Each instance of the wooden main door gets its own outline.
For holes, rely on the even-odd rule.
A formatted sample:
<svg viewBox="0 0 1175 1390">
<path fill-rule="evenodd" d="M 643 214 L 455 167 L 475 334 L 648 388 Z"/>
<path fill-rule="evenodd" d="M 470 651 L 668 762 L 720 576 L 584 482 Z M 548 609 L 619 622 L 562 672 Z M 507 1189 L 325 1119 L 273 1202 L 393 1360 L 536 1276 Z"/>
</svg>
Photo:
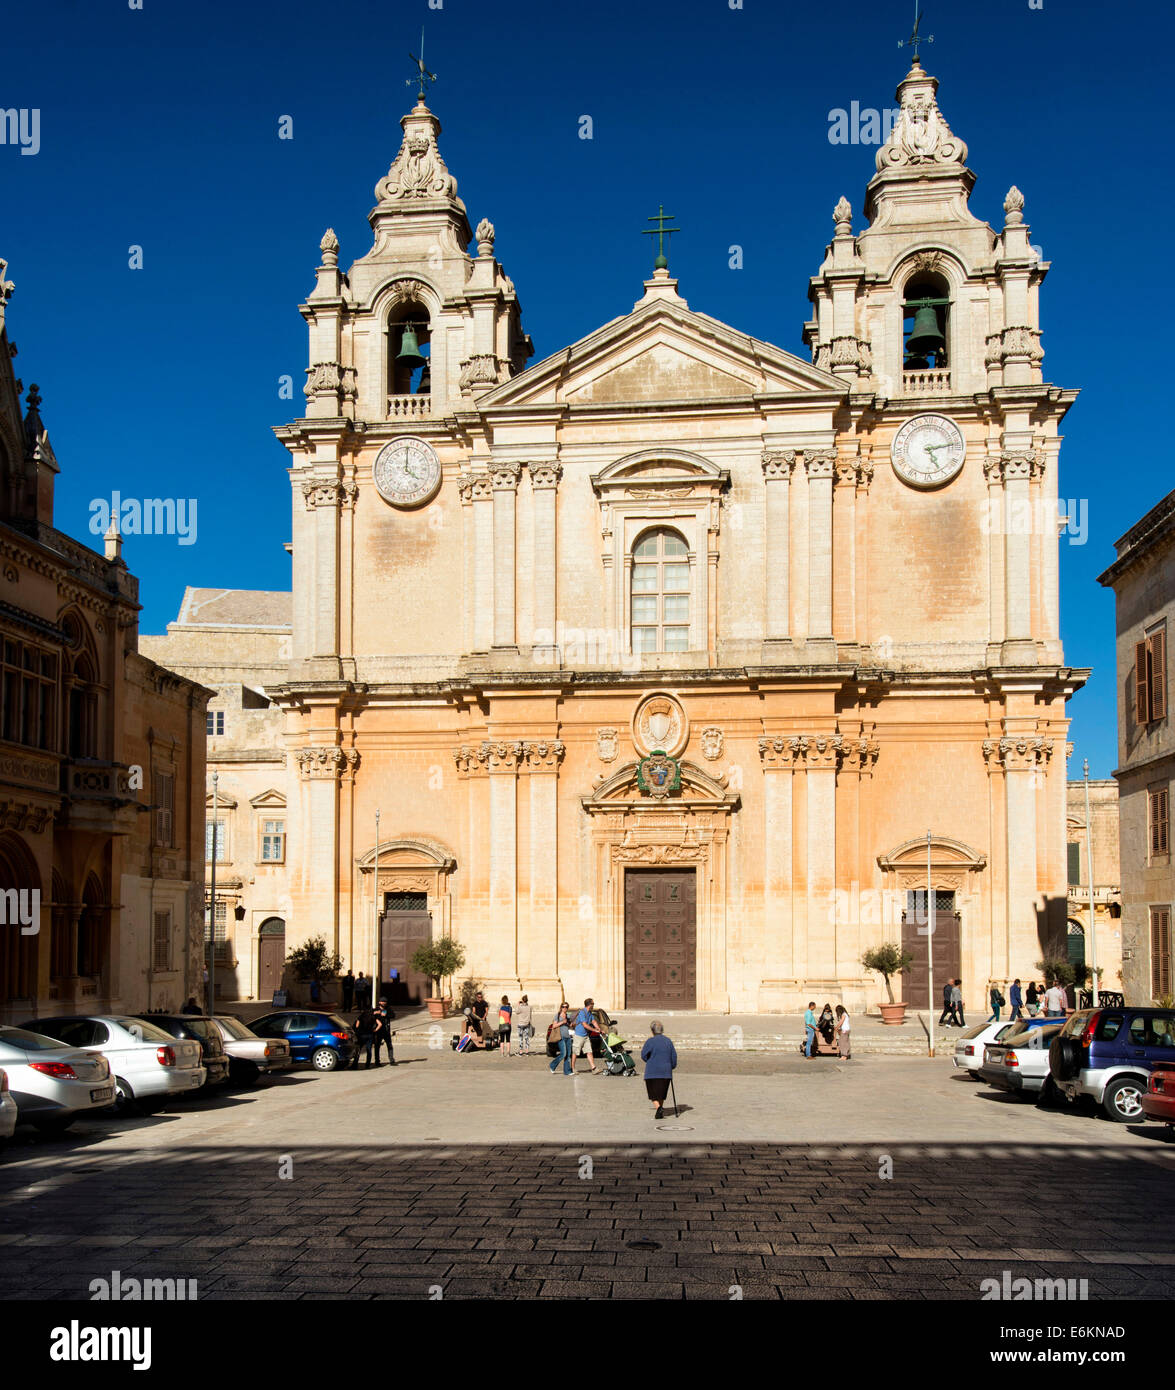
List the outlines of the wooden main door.
<svg viewBox="0 0 1175 1390">
<path fill-rule="evenodd" d="M 272 999 L 273 992 L 281 987 L 285 958 L 285 924 L 283 919 L 268 919 L 261 927 L 259 945 L 259 972 L 258 999 L 263 1001 Z"/>
<path fill-rule="evenodd" d="M 385 911 L 381 920 L 380 987 L 375 998 L 386 997 L 391 1005 L 419 1003 L 430 995 L 430 983 L 427 978 L 409 970 L 408 961 L 418 946 L 429 941 L 432 936 L 432 920 L 425 893 L 394 892 L 385 894 Z M 390 969 L 398 970 L 398 980 L 390 980 Z"/>
<path fill-rule="evenodd" d="M 625 881 L 625 935 L 626 1009 L 695 1009 L 696 1005 L 696 879 L 694 870 L 627 870 Z"/>
<path fill-rule="evenodd" d="M 914 957 L 913 963 L 901 977 L 895 977 L 893 984 L 895 991 L 900 990 L 902 999 L 912 1008 L 924 1009 L 929 1007 L 928 956 L 928 919 L 925 889 L 909 895 L 907 909 L 902 915 L 902 949 Z M 955 895 L 952 891 L 936 890 L 933 939 L 934 1009 L 942 1011 L 942 988 L 945 981 L 961 977 L 961 917 L 955 909 Z"/>
</svg>

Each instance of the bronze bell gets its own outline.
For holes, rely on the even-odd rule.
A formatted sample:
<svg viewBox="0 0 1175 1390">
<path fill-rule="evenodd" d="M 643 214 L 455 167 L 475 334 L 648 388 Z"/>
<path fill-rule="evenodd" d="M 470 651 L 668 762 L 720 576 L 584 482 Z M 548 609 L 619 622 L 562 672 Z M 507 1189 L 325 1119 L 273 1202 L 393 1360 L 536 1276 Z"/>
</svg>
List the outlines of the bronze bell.
<svg viewBox="0 0 1175 1390">
<path fill-rule="evenodd" d="M 916 309 L 913 327 L 906 343 L 907 360 L 905 366 L 926 366 L 925 358 L 932 354 L 938 357 L 945 353 L 946 341 L 940 329 L 937 311 L 933 305 L 924 304 Z M 924 359 L 917 362 L 910 359 Z"/>
<path fill-rule="evenodd" d="M 405 324 L 402 335 L 400 350 L 397 355 L 396 360 L 397 364 L 407 368 L 411 371 L 426 364 L 428 360 L 420 352 L 416 333 L 413 324 Z"/>
</svg>

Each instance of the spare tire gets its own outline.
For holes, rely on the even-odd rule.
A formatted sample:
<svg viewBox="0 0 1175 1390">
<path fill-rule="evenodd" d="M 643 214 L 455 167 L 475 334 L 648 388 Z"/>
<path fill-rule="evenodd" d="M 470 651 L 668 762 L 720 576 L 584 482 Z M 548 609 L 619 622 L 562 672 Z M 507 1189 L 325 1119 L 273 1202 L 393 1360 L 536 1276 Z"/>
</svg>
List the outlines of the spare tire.
<svg viewBox="0 0 1175 1390">
<path fill-rule="evenodd" d="M 1078 1039 L 1071 1036 L 1059 1035 L 1052 1040 L 1049 1052 L 1050 1073 L 1057 1080 L 1071 1080 L 1076 1078 L 1080 1070 L 1084 1051 Z"/>
</svg>

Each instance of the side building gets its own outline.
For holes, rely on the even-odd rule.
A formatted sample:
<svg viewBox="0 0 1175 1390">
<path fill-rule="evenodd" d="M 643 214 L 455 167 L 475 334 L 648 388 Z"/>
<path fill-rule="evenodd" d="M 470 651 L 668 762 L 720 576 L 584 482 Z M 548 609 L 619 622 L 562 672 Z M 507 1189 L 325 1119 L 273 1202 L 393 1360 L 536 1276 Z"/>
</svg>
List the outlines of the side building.
<svg viewBox="0 0 1175 1390">
<path fill-rule="evenodd" d="M 1122 906 L 1123 986 L 1129 1002 L 1157 1000 L 1173 993 L 1171 922 L 1175 885 L 1170 846 L 1170 794 L 1175 772 L 1175 732 L 1170 719 L 1166 645 L 1169 626 L 1175 621 L 1175 494 L 1172 490 L 1115 544 L 1117 559 L 1098 579 L 1115 593 L 1119 765 L 1114 775 L 1119 787 Z"/>
<path fill-rule="evenodd" d="M 38 387 L 30 385 L 22 412 L 23 383 L 14 376 L 15 345 L 7 337 L 4 308 L 13 288 L 0 264 L 0 1021 L 14 1022 L 34 1014 L 175 1008 L 202 985 L 204 707 L 210 692 L 150 660 L 138 650 L 138 583 L 121 557 L 121 539 L 112 531 L 99 555 L 54 526 L 54 484 L 59 468 L 42 419 Z"/>
<path fill-rule="evenodd" d="M 288 667 L 292 627 L 292 595 L 288 592 L 187 588 L 176 621 L 168 624 L 166 636 L 142 636 L 141 649 L 164 667 L 213 691 L 206 714 L 208 772 L 217 774 L 216 806 L 210 788 L 205 788 L 204 874 L 208 875 L 216 835 L 215 921 L 218 995 L 227 999 L 268 998 L 281 982 L 291 899 L 287 882 L 287 803 L 284 713 L 266 696 L 267 685 L 283 681 Z"/>
<path fill-rule="evenodd" d="M 1068 913 L 1066 939 L 1067 958 L 1072 965 L 1089 964 L 1100 970 L 1100 990 L 1118 992 L 1122 990 L 1121 874 L 1120 869 L 1118 785 L 1112 778 L 1089 780 L 1089 847 L 1092 851 L 1093 874 L 1094 938 L 1090 934 L 1090 855 L 1087 851 L 1085 784 L 1083 778 L 1068 781 L 1067 799 Z"/>
</svg>

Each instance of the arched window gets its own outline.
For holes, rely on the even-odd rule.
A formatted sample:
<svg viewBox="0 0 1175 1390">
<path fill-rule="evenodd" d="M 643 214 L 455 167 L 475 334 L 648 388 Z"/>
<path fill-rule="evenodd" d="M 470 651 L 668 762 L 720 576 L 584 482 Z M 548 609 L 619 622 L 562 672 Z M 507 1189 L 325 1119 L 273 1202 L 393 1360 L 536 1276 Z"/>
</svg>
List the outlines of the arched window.
<svg viewBox="0 0 1175 1390">
<path fill-rule="evenodd" d="M 634 653 L 683 652 L 690 649 L 690 568 L 686 541 L 678 532 L 664 528 L 645 532 L 633 548 L 631 579 L 631 617 L 632 649 Z"/>
<path fill-rule="evenodd" d="M 430 391 L 430 324 L 428 312 L 417 300 L 399 303 L 393 311 L 388 325 L 388 391 L 391 396 L 428 395 Z"/>
<path fill-rule="evenodd" d="M 905 287 L 903 307 L 903 370 L 942 369 L 949 365 L 949 335 L 950 287 L 940 274 L 924 273 L 914 275 Z"/>
</svg>

